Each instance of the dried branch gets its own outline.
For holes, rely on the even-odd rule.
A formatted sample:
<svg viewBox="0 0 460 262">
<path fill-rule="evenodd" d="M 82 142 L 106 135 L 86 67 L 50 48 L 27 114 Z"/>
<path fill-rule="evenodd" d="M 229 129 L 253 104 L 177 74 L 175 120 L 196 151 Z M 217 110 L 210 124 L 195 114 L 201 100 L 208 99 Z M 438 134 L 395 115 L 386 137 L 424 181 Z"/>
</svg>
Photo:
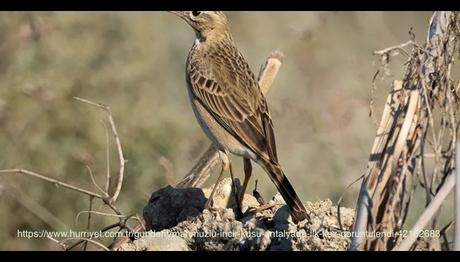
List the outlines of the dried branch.
<svg viewBox="0 0 460 262">
<path fill-rule="evenodd" d="M 398 241 L 398 237 L 364 238 L 366 230 L 370 232 L 380 231 L 394 232 L 402 228 L 407 215 L 409 204 L 419 175 L 424 183 L 427 194 L 427 201 L 432 205 L 434 200 L 430 195 L 439 190 L 452 171 L 453 165 L 453 146 L 457 136 L 456 113 L 459 108 L 458 99 L 453 99 L 453 89 L 450 78 L 450 72 L 454 54 L 459 45 L 458 32 L 459 14 L 455 12 L 435 12 L 430 21 L 426 44 L 420 48 L 413 40 L 375 52 L 374 54 L 381 55 L 384 68 L 388 62 L 390 56 L 396 55 L 398 50 L 406 53 L 405 47 L 411 45 L 413 49 L 407 64 L 405 77 L 402 82 L 395 82 L 392 91 L 387 100 L 368 163 L 367 169 L 358 199 L 354 232 L 350 249 L 357 250 L 363 242 L 365 250 L 392 250 Z M 425 144 L 430 145 L 434 152 L 433 172 L 429 174 L 425 169 L 424 159 L 425 153 Z M 441 110 L 440 117 L 435 121 L 433 109 Z M 436 216 L 431 226 L 436 227 Z M 427 138 L 428 130 L 432 135 L 431 139 Z M 431 183 L 427 184 L 430 177 Z"/>
<path fill-rule="evenodd" d="M 108 127 L 105 122 L 102 122 L 105 128 L 106 142 L 106 177 L 105 192 L 109 193 L 111 179 L 110 168 L 110 143 L 109 132 Z"/>
<path fill-rule="evenodd" d="M 88 165 L 85 165 L 86 168 L 93 184 L 101 193 L 107 197 L 108 197 L 108 193 L 107 192 L 109 191 L 104 191 L 97 183 L 95 179 L 94 175 L 91 169 Z"/>
<path fill-rule="evenodd" d="M 389 47 L 381 50 L 375 51 L 372 53 L 375 55 L 381 55 L 381 56 L 386 55 L 390 55 L 393 53 L 391 52 L 397 51 L 395 50 L 401 51 L 407 55 L 408 56 L 409 56 L 406 50 L 404 50 L 404 47 L 406 47 L 409 45 L 415 45 L 416 47 L 416 43 L 414 41 L 410 40 L 406 42 L 401 44 Z"/>
<path fill-rule="evenodd" d="M 342 232 L 344 231 L 343 224 L 342 226 L 341 214 L 340 210 L 343 199 L 348 189 L 349 189 L 356 183 L 362 179 L 363 179 L 364 175 L 362 175 L 356 179 L 352 182 L 344 189 L 337 202 L 337 216 L 339 227 Z"/>
<path fill-rule="evenodd" d="M 101 232 L 105 232 L 111 229 L 118 227 L 122 228 L 122 224 L 121 226 L 120 222 L 118 222 L 107 226 L 100 230 Z M 83 239 L 73 244 L 69 247 L 64 250 L 69 251 L 81 244 L 86 242 L 87 240 L 88 239 Z M 88 238 L 91 239 L 93 238 Z"/>
<path fill-rule="evenodd" d="M 46 224 L 55 230 L 68 230 L 70 227 L 60 219 L 50 212 L 47 208 L 43 207 L 40 203 L 38 203 L 31 197 L 14 186 L 9 184 L 3 184 L 6 194 L 10 197 L 16 201 L 22 206 L 41 220 Z"/>
<path fill-rule="evenodd" d="M 122 218 L 126 218 L 126 216 L 125 215 L 121 215 L 108 213 L 96 211 L 89 209 L 91 210 L 86 210 L 78 212 L 75 218 L 75 223 L 78 224 L 79 217 L 83 214 L 87 213 L 90 214 L 95 214 L 109 217 Z"/>
<path fill-rule="evenodd" d="M 80 238 L 74 237 L 76 238 L 68 238 L 61 241 L 63 243 L 67 241 L 74 240 L 82 240 L 82 241 L 91 243 L 99 247 L 105 251 L 111 251 L 107 247 L 100 243 L 92 239 L 88 238 Z"/>
<path fill-rule="evenodd" d="M 92 215 L 91 213 L 93 205 L 93 197 L 89 197 L 89 210 L 90 212 L 88 214 L 87 225 L 86 229 L 89 230 L 91 225 L 91 221 Z M 88 242 L 85 242 L 83 250 L 86 251 L 87 249 Z"/>
<path fill-rule="evenodd" d="M 127 217 L 121 213 L 115 204 L 121 190 L 123 181 L 124 171 L 126 160 L 124 159 L 121 144 L 116 127 L 113 120 L 109 107 L 104 105 L 81 98 L 75 97 L 75 99 L 82 102 L 99 108 L 105 111 L 117 146 L 117 150 L 120 163 L 120 169 L 117 184 L 113 195 L 109 194 L 110 179 L 109 144 L 108 128 L 106 124 L 107 160 L 107 169 L 105 190 L 100 187 L 97 183 L 93 173 L 90 167 L 86 165 L 86 168 L 93 184 L 102 194 L 96 193 L 49 177 L 28 170 L 20 169 L 12 169 L 0 170 L 0 174 L 4 174 L 8 173 L 13 174 L 21 174 L 37 178 L 43 181 L 49 182 L 61 187 L 75 191 L 90 196 L 90 206 L 88 211 L 79 212 L 76 217 L 76 221 L 82 213 L 88 213 L 87 229 L 89 229 L 91 221 L 91 214 L 97 214 L 119 218 L 119 222 L 102 229 L 102 232 L 118 226 L 121 230 L 125 229 L 130 232 L 134 230 L 145 229 L 142 221 L 136 216 L 137 220 L 141 225 L 134 228 L 134 229 L 126 223 L 132 216 Z M 92 202 L 93 198 L 101 199 L 108 207 L 112 209 L 115 214 L 110 214 L 92 210 Z M 106 250 L 110 250 L 98 242 L 90 239 L 82 238 L 76 243 L 65 250 L 69 250 L 72 249 L 82 243 L 85 244 L 84 249 L 86 250 L 87 243 L 91 243 L 100 247 Z M 63 242 L 73 239 L 66 239 L 61 242 L 55 239 L 49 239 L 57 243 L 62 247 L 66 247 Z"/>
<path fill-rule="evenodd" d="M 60 181 L 28 170 L 22 169 L 7 169 L 5 170 L 0 170 L 0 174 L 21 174 L 34 177 L 47 182 L 55 184 L 57 186 L 63 187 L 74 191 L 98 198 L 104 200 L 105 196 L 83 189 L 79 187 L 68 184 Z"/>
<path fill-rule="evenodd" d="M 115 191 L 111 197 L 108 201 L 110 203 L 114 203 L 117 199 L 121 190 L 122 185 L 124 176 L 125 163 L 128 162 L 124 158 L 121 144 L 117 130 L 110 110 L 109 106 L 98 103 L 93 102 L 79 97 L 75 97 L 73 98 L 79 101 L 99 108 L 106 112 L 109 123 L 116 143 L 119 160 L 119 164 L 120 166 L 118 179 Z"/>
<path fill-rule="evenodd" d="M 66 248 L 67 248 L 65 244 L 58 240 L 50 236 L 47 236 L 45 237 L 58 245 L 64 250 L 66 250 Z"/>
<path fill-rule="evenodd" d="M 218 152 L 211 144 L 199 159 L 197 163 L 194 166 L 182 180 L 173 185 L 178 188 L 195 187 L 199 187 L 204 184 L 211 174 L 211 170 L 216 166 L 221 163 Z M 274 80 L 278 73 L 284 59 L 283 53 L 277 50 L 272 53 L 267 59 L 264 65 L 263 64 L 259 73 L 259 85 L 260 89 L 265 96 L 267 94 Z"/>
<path fill-rule="evenodd" d="M 418 237 L 421 232 L 436 213 L 454 186 L 455 182 L 455 174 L 449 175 L 444 184 L 433 199 L 428 206 L 424 211 L 415 224 L 409 232 L 408 236 L 402 241 L 400 245 L 394 248 L 395 251 L 405 251 L 409 250 Z"/>
<path fill-rule="evenodd" d="M 358 201 L 353 232 L 357 233 L 353 236 L 350 248 L 350 250 L 357 250 L 363 240 L 363 236 L 365 231 L 372 206 L 372 200 L 368 190 L 367 189 L 367 185 L 370 181 L 370 175 L 365 176 L 359 192 Z M 381 122 L 378 128 L 376 137 L 371 152 L 383 152 L 384 141 L 388 138 L 392 124 L 389 119 L 390 119 L 393 111 L 392 105 L 394 105 L 395 95 L 399 93 L 402 88 L 402 81 L 394 81 L 393 88 L 386 101 L 381 120 Z M 368 168 L 369 169 L 376 164 L 369 161 Z M 371 154 L 370 161 L 373 157 Z"/>
<path fill-rule="evenodd" d="M 440 235 L 441 235 L 443 239 L 443 244 L 445 252 L 446 251 L 450 251 L 449 244 L 449 242 L 447 238 L 447 232 L 452 228 L 455 223 L 454 220 L 451 220 L 449 223 L 440 230 Z"/>
</svg>

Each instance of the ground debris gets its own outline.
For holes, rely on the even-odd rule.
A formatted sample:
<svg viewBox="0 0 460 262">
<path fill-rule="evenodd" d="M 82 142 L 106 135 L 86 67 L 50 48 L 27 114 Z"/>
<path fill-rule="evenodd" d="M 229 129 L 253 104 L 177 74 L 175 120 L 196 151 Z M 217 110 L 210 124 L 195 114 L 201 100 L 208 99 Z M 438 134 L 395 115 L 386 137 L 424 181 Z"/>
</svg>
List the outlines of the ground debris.
<svg viewBox="0 0 460 262">
<path fill-rule="evenodd" d="M 341 207 L 341 220 L 345 232 L 341 232 L 337 218 L 337 207 L 328 199 L 317 202 L 306 202 L 305 206 L 311 218 L 294 224 L 287 208 L 277 195 L 267 203 L 273 206 L 255 214 L 250 210 L 260 207 L 251 195 L 246 195 L 243 211 L 248 210 L 241 219 L 236 219 L 234 201 L 229 201 L 227 206 L 223 205 L 221 201 L 217 201 L 218 205 L 208 210 L 202 210 L 203 199 L 195 199 L 196 205 L 191 205 L 188 198 L 192 195 L 207 198 L 209 194 L 210 189 L 204 189 L 199 193 L 196 188 L 184 189 L 176 189 L 169 187 L 151 194 L 158 202 L 162 198 L 162 205 L 151 201 L 144 209 L 144 220 L 149 221 L 168 221 L 154 231 L 150 231 L 140 238 L 131 242 L 123 244 L 118 250 L 185 250 L 208 251 L 220 251 L 267 250 L 271 251 L 280 250 L 346 250 L 350 243 L 351 229 L 353 222 L 354 210 L 349 208 Z M 166 212 L 166 203 L 174 203 L 173 212 Z M 228 188 L 230 181 L 229 179 L 220 184 L 224 188 Z M 147 228 L 155 230 L 155 226 L 147 225 Z M 222 190 L 224 191 L 230 194 L 232 190 Z M 187 189 L 194 192 L 188 194 Z M 222 200 L 222 196 L 217 196 Z M 184 203 L 181 208 L 180 203 Z"/>
</svg>

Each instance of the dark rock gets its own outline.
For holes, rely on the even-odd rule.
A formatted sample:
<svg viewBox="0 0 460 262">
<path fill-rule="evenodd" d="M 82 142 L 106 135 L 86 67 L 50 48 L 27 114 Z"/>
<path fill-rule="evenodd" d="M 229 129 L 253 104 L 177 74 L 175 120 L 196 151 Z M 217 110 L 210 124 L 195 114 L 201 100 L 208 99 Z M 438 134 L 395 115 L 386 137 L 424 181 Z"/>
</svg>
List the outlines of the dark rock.
<svg viewBox="0 0 460 262">
<path fill-rule="evenodd" d="M 187 219 L 187 218 L 199 215 L 203 209 L 206 199 L 202 189 L 196 188 L 175 188 L 168 186 L 152 194 L 148 203 L 144 208 L 143 213 L 144 220 L 145 220 L 147 229 L 160 230 L 167 228 L 170 228 Z"/>
</svg>

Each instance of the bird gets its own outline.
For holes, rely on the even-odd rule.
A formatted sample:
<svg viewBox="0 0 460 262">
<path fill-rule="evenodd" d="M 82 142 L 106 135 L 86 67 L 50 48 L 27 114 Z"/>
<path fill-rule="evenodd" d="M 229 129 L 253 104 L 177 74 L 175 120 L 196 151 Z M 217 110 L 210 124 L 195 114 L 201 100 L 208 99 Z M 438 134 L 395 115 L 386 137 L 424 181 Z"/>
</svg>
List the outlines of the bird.
<svg viewBox="0 0 460 262">
<path fill-rule="evenodd" d="M 229 170 L 233 178 L 232 167 L 228 157 L 232 154 L 243 158 L 245 178 L 238 198 L 239 208 L 252 173 L 252 161 L 261 166 L 273 182 L 285 201 L 294 220 L 301 221 L 308 217 L 306 210 L 300 199 L 279 164 L 275 141 L 274 126 L 270 114 L 266 99 L 260 89 L 256 78 L 248 63 L 235 44 L 226 15 L 221 11 L 169 11 L 187 22 L 194 30 L 196 38 L 186 60 L 186 81 L 189 99 L 196 119 L 204 132 L 218 151 L 223 164 L 218 179 L 220 181 L 224 172 Z M 204 207 L 209 208 L 215 187 Z"/>
</svg>

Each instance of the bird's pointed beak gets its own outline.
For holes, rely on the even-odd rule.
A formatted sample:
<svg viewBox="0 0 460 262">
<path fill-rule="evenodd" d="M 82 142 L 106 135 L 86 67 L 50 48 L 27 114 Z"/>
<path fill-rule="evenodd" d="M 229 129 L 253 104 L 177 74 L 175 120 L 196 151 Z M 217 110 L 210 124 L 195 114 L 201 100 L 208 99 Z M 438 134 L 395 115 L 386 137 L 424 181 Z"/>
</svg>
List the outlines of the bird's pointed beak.
<svg viewBox="0 0 460 262">
<path fill-rule="evenodd" d="M 168 11 L 168 12 L 180 17 L 183 18 L 185 17 L 185 13 L 182 11 Z"/>
</svg>

